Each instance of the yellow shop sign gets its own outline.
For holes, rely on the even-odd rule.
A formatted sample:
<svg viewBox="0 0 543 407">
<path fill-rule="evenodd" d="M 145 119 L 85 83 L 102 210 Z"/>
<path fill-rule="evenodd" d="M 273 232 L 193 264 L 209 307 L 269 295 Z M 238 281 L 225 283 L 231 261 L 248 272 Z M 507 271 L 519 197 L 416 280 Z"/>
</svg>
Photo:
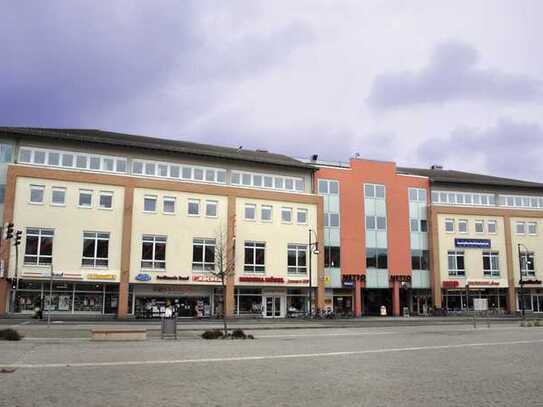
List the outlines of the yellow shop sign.
<svg viewBox="0 0 543 407">
<path fill-rule="evenodd" d="M 87 275 L 87 279 L 94 280 L 114 280 L 116 279 L 116 275 L 114 274 L 104 274 L 90 273 L 88 274 Z"/>
</svg>

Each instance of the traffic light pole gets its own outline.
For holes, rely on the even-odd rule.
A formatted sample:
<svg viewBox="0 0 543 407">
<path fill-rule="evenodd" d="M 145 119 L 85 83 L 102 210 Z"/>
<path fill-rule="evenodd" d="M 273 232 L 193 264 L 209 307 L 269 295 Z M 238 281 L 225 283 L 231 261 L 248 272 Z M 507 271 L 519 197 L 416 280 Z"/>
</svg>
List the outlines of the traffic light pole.
<svg viewBox="0 0 543 407">
<path fill-rule="evenodd" d="M 14 311 L 16 312 L 18 311 L 17 294 L 19 287 L 19 276 L 18 272 L 19 256 L 19 246 L 16 241 L 15 246 L 15 273 L 16 283 L 14 292 L 15 306 Z"/>
</svg>

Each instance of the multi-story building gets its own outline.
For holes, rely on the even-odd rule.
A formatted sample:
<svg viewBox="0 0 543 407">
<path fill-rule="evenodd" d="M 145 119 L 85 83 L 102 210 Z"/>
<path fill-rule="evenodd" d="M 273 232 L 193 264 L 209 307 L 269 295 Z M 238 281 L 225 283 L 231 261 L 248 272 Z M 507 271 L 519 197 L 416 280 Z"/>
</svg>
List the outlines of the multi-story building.
<svg viewBox="0 0 543 407">
<path fill-rule="evenodd" d="M 519 309 L 519 290 L 521 283 L 525 288 L 520 294 L 524 301 L 526 310 L 543 313 L 543 270 L 538 259 L 543 258 L 543 240 L 541 236 L 543 212 L 543 184 L 455 171 L 444 170 L 439 166 L 428 170 L 408 169 L 410 173 L 428 177 L 431 185 L 431 202 L 429 218 L 433 298 L 433 305 L 437 308 L 444 308 L 450 311 L 461 311 L 473 308 L 473 298 L 487 298 L 489 309 L 513 312 Z M 519 272 L 522 265 L 522 278 Z"/>
<path fill-rule="evenodd" d="M 358 159 L 353 159 L 348 163 L 334 163 L 315 160 L 310 161 L 319 168 L 315 175 L 319 193 L 324 199 L 325 304 L 340 313 L 353 311 L 356 316 L 381 314 L 381 307 L 385 307 L 388 315 L 400 315 L 402 308 L 407 307 L 416 313 L 425 313 L 430 305 L 430 276 L 428 256 L 427 204 L 429 184 L 428 177 L 410 174 L 392 163 Z"/>
<path fill-rule="evenodd" d="M 46 308 L 59 313 L 116 314 L 120 317 L 158 315 L 167 301 L 175 305 L 181 316 L 206 316 L 220 314 L 283 317 L 289 312 L 307 311 L 310 286 L 316 307 L 322 308 L 324 299 L 324 252 L 308 250 L 308 235 L 318 242 L 323 240 L 322 198 L 312 192 L 313 167 L 294 159 L 265 151 L 237 149 L 91 130 L 0 128 L 0 193 L 4 222 L 23 232 L 21 245 L 16 248 L 10 242 L 2 241 L 2 275 L 0 279 L 0 311 L 31 312 L 38 301 L 43 299 Z M 226 272 L 226 292 L 216 274 L 218 269 Z"/>
</svg>

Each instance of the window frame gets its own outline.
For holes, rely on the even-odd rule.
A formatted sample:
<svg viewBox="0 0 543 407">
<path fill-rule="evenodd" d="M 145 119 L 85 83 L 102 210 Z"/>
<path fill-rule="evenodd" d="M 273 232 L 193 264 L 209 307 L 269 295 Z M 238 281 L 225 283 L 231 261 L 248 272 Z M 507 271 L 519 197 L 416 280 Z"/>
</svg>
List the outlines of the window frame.
<svg viewBox="0 0 543 407">
<path fill-rule="evenodd" d="M 81 268 L 100 268 L 105 269 L 109 268 L 109 244 L 111 236 L 109 232 L 105 232 L 83 231 L 83 243 L 81 261 Z M 98 241 L 107 241 L 107 246 L 108 256 L 104 258 L 105 257 L 98 257 Z M 94 253 L 93 257 L 84 256 L 85 250 L 85 240 L 92 240 L 94 247 Z M 84 261 L 87 260 L 92 260 L 93 264 L 85 264 Z M 98 261 L 104 261 L 104 259 L 106 264 L 97 264 Z M 108 235 L 106 237 L 98 235 Z M 90 237 L 91 234 L 95 236 Z"/>
<path fill-rule="evenodd" d="M 293 208 L 291 207 L 282 207 L 281 210 L 281 223 L 286 224 L 292 224 L 293 222 Z M 283 214 L 285 213 L 289 213 L 290 220 L 285 220 Z"/>
<path fill-rule="evenodd" d="M 245 203 L 243 209 L 244 216 L 244 220 L 254 222 L 257 220 L 257 205 L 252 203 Z M 253 217 L 248 217 L 248 210 L 252 210 Z"/>
<path fill-rule="evenodd" d="M 29 190 L 30 194 L 29 195 L 28 203 L 32 205 L 44 205 L 45 201 L 45 185 L 41 185 L 31 184 Z M 41 192 L 41 201 L 33 201 L 32 198 L 33 194 L 31 193 L 36 190 Z"/>
<path fill-rule="evenodd" d="M 448 268 L 448 276 L 458 278 L 465 278 L 466 274 L 465 267 L 465 250 L 460 250 L 454 249 L 456 250 L 448 250 L 447 254 L 448 262 L 447 260 Z M 463 268 L 458 268 L 458 258 L 462 257 Z M 454 267 L 452 270 L 450 267 L 450 257 L 454 258 Z"/>
<path fill-rule="evenodd" d="M 265 274 L 266 270 L 266 242 L 246 241 L 244 243 L 244 260 L 243 273 L 252 274 Z M 263 263 L 257 263 L 257 251 L 262 251 Z M 253 261 L 248 263 L 247 254 L 247 250 L 251 250 Z"/>
<path fill-rule="evenodd" d="M 448 233 L 455 233 L 456 228 L 455 225 L 455 219 L 451 218 L 446 218 L 444 224 L 445 228 L 445 232 Z M 452 225 L 452 229 L 450 230 L 448 230 L 447 225 L 450 224 Z"/>
<path fill-rule="evenodd" d="M 484 277 L 489 278 L 500 278 L 500 259 L 499 252 L 492 250 L 482 250 L 483 266 L 483 273 Z M 485 259 L 488 259 L 489 268 L 486 268 Z M 497 268 L 494 267 L 495 265 L 492 259 L 496 259 Z"/>
<path fill-rule="evenodd" d="M 469 232 L 469 223 L 468 219 L 458 219 L 458 225 L 457 229 L 459 234 L 468 234 Z M 461 225 L 465 225 L 465 230 L 461 230 Z"/>
<path fill-rule="evenodd" d="M 113 195 L 114 195 L 113 191 L 99 191 L 98 198 L 98 209 L 103 210 L 113 210 Z M 102 197 L 110 197 L 111 199 L 111 206 L 106 206 L 102 205 Z"/>
<path fill-rule="evenodd" d="M 79 188 L 78 199 L 78 203 L 77 207 L 79 208 L 86 209 L 91 209 L 93 208 L 93 204 L 94 198 L 93 200 L 94 191 L 90 189 Z M 87 205 L 82 205 L 81 202 L 81 196 L 83 195 L 89 195 L 90 197 L 90 203 Z"/>
<path fill-rule="evenodd" d="M 261 205 L 260 212 L 260 218 L 261 222 L 264 222 L 269 223 L 273 222 L 273 206 L 271 205 Z M 265 219 L 263 216 L 263 214 L 265 210 L 269 210 L 270 215 L 269 219 Z"/>
<path fill-rule="evenodd" d="M 177 198 L 174 196 L 163 196 L 162 201 L 162 213 L 166 215 L 175 215 L 177 210 Z M 172 203 L 173 201 L 173 210 L 171 211 L 167 211 L 166 208 L 166 203 Z"/>
<path fill-rule="evenodd" d="M 51 200 L 50 202 L 51 206 L 64 207 L 66 206 L 66 199 L 67 187 L 54 186 L 52 187 L 51 188 Z M 63 198 L 62 203 L 58 203 L 54 201 L 55 192 L 62 192 L 63 194 Z"/>
<path fill-rule="evenodd" d="M 194 238 L 192 248 L 192 258 L 191 269 L 193 273 L 204 274 L 212 272 L 216 270 L 216 255 L 217 257 L 216 249 L 216 239 L 200 238 Z M 213 262 L 206 261 L 206 247 L 213 247 Z M 201 248 L 202 261 L 195 261 L 195 250 L 197 247 Z"/>
<path fill-rule="evenodd" d="M 142 270 L 153 271 L 166 271 L 167 240 L 167 236 L 163 235 L 158 235 L 144 234 L 142 237 L 142 249 L 140 253 L 140 267 Z M 152 243 L 152 248 L 151 259 L 143 259 L 143 248 L 145 243 Z M 162 244 L 164 245 L 164 260 L 156 259 L 157 250 L 157 245 Z M 151 267 L 144 266 L 144 263 L 151 263 Z M 157 267 L 158 264 L 162 264 L 164 267 Z"/>
<path fill-rule="evenodd" d="M 308 263 L 309 261 L 307 244 L 303 244 L 289 243 L 287 246 L 287 275 L 307 275 L 308 271 Z M 290 266 L 289 262 L 291 253 L 294 253 L 295 264 Z M 305 258 L 305 265 L 300 265 L 300 260 L 301 256 Z M 303 256 L 300 254 L 303 253 Z"/>
<path fill-rule="evenodd" d="M 158 205 L 158 197 L 157 195 L 145 194 L 143 200 L 143 213 L 151 214 L 155 214 L 157 213 Z M 146 201 L 153 201 L 154 203 L 154 209 L 150 210 L 151 209 L 146 209 Z"/>
<path fill-rule="evenodd" d="M 23 257 L 23 264 L 26 266 L 33 266 L 50 267 L 53 262 L 54 250 L 54 238 L 55 230 L 50 228 L 28 227 L 27 226 L 25 236 L 25 249 Z M 51 239 L 51 255 L 42 254 L 42 249 L 43 239 L 47 238 Z M 29 237 L 37 237 L 36 254 L 28 253 L 28 248 L 29 246 L 28 241 Z M 36 258 L 36 262 L 28 262 L 27 259 L 29 257 Z M 41 262 L 40 259 L 42 258 L 51 260 L 48 262 Z M 38 233 L 32 233 L 29 231 L 38 231 Z"/>
<path fill-rule="evenodd" d="M 219 202 L 216 200 L 206 200 L 205 203 L 205 217 L 210 218 L 217 218 L 218 216 L 218 210 Z M 215 207 L 215 213 L 214 215 L 210 215 L 209 213 L 209 209 L 210 205 Z"/>
<path fill-rule="evenodd" d="M 187 216 L 194 217 L 200 217 L 201 213 L 201 204 L 200 206 L 201 200 L 199 199 L 193 198 L 189 198 L 187 201 Z M 191 213 L 191 204 L 196 205 L 197 211 L 197 213 Z"/>
<path fill-rule="evenodd" d="M 299 225 L 307 225 L 308 223 L 308 219 L 309 213 L 308 209 L 304 208 L 297 208 L 296 211 L 296 223 Z M 302 212 L 303 213 L 305 217 L 305 220 L 301 222 L 300 223 L 299 216 Z"/>
</svg>

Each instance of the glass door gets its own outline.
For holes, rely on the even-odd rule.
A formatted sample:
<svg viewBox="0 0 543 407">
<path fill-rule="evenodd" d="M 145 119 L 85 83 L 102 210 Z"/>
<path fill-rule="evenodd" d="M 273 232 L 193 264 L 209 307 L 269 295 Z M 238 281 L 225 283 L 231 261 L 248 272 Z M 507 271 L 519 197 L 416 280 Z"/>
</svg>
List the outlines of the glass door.
<svg viewBox="0 0 543 407">
<path fill-rule="evenodd" d="M 278 318 L 282 316 L 281 307 L 281 296 L 264 296 L 264 318 Z"/>
<path fill-rule="evenodd" d="M 532 296 L 533 312 L 543 312 L 543 295 L 541 294 L 537 295 L 534 295 Z"/>
</svg>

